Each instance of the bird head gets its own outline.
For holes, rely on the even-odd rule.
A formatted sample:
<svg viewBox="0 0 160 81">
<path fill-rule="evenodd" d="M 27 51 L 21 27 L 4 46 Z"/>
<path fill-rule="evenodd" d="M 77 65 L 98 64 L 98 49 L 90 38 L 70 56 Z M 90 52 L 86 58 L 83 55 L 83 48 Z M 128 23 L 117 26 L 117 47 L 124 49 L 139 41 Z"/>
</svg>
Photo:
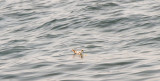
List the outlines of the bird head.
<svg viewBox="0 0 160 81">
<path fill-rule="evenodd" d="M 84 50 L 81 50 L 82 53 Z"/>
</svg>

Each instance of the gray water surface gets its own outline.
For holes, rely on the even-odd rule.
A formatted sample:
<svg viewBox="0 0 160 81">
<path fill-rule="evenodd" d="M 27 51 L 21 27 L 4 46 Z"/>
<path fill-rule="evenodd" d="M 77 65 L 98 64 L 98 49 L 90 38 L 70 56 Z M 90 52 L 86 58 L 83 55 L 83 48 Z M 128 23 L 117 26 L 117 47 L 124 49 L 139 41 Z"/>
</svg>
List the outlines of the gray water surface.
<svg viewBox="0 0 160 81">
<path fill-rule="evenodd" d="M 160 81 L 160 13 L 160 0 L 0 0 L 0 81 Z M 80 50 L 83 49 L 86 56 L 82 59 L 78 57 L 72 58 L 73 53 L 72 49 Z"/>
</svg>

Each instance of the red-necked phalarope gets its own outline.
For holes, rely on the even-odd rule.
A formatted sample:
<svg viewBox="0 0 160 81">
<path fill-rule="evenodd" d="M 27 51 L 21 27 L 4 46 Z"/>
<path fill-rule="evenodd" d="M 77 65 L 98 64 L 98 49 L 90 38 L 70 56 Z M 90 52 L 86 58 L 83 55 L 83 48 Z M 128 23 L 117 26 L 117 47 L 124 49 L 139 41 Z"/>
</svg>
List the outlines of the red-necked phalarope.
<svg viewBox="0 0 160 81">
<path fill-rule="evenodd" d="M 79 55 L 82 59 L 83 57 L 83 53 L 82 55 L 83 51 L 84 50 L 79 51 L 73 50 L 72 48 L 72 50 L 74 53 L 73 58 L 77 55 Z"/>
</svg>

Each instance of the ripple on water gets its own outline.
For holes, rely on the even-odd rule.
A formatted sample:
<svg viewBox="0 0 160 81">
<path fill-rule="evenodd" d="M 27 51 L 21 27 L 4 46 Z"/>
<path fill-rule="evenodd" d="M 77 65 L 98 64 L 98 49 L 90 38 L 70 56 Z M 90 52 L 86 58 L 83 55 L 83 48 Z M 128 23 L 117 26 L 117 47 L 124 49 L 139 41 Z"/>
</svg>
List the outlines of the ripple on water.
<svg viewBox="0 0 160 81">
<path fill-rule="evenodd" d="M 37 37 L 39 38 L 43 38 L 50 39 L 57 38 L 63 36 L 63 34 L 54 34 L 56 35 L 52 34 L 46 34 L 43 36 Z"/>
<path fill-rule="evenodd" d="M 9 49 L 4 49 L 4 50 L 0 52 L 0 55 L 3 56 L 10 54 L 22 52 L 25 50 L 29 50 L 25 48 L 27 47 L 21 46 L 16 46 L 14 47 L 13 47 Z"/>
<path fill-rule="evenodd" d="M 117 67 L 115 68 L 120 67 L 127 67 L 132 64 L 136 63 L 136 61 L 127 61 L 129 62 L 124 61 L 126 62 L 122 62 L 108 63 L 103 63 L 95 65 L 92 69 L 91 67 L 91 70 L 103 70 L 113 68 Z"/>
<path fill-rule="evenodd" d="M 1 75 L 0 77 L 2 77 L 4 79 L 9 79 L 18 78 L 18 76 L 14 74 L 7 74 L 5 75 Z"/>
<path fill-rule="evenodd" d="M 150 76 L 154 74 L 154 75 L 159 74 L 159 71 L 160 69 L 156 69 L 152 70 L 146 70 L 135 73 L 137 76 Z"/>
<path fill-rule="evenodd" d="M 117 23 L 121 23 L 127 21 L 127 18 L 123 17 L 119 17 L 121 18 L 117 18 L 113 19 L 115 18 L 110 19 L 106 19 L 102 20 L 97 23 L 96 24 L 97 27 L 105 28 L 116 25 Z"/>
<path fill-rule="evenodd" d="M 4 19 L 5 18 L 0 17 L 0 21 Z"/>
<path fill-rule="evenodd" d="M 87 8 L 87 10 L 103 10 L 105 8 L 110 8 L 119 6 L 119 4 L 117 3 L 112 2 L 108 3 L 100 3 L 98 2 L 91 5 L 89 5 L 85 8 Z"/>
<path fill-rule="evenodd" d="M 60 64 L 55 67 L 62 68 L 61 70 L 64 71 L 76 71 L 81 70 L 88 66 L 88 64 L 78 64 L 74 65 L 64 64 Z"/>
</svg>

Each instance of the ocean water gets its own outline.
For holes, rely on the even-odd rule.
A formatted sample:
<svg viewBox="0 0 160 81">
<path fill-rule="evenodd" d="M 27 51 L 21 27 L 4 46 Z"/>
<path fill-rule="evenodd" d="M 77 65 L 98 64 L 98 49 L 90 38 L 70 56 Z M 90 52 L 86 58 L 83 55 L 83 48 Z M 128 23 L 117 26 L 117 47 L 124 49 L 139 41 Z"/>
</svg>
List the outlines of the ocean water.
<svg viewBox="0 0 160 81">
<path fill-rule="evenodd" d="M 0 0 L 0 81 L 160 81 L 160 6 L 160 0 Z M 73 58 L 72 56 L 73 54 L 72 49 L 79 50 L 83 49 L 86 56 L 82 59 L 78 57 Z"/>
</svg>

